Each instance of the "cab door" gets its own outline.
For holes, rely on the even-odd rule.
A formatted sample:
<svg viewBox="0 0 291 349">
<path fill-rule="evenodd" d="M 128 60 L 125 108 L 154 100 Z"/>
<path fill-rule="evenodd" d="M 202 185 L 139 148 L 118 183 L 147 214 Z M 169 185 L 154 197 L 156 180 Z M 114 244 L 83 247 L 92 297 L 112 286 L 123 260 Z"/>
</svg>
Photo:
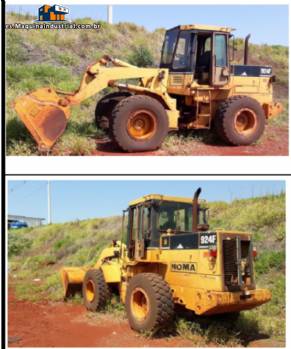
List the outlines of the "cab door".
<svg viewBox="0 0 291 349">
<path fill-rule="evenodd" d="M 145 257 L 146 243 L 147 238 L 148 240 L 150 229 L 150 208 L 145 205 L 139 205 L 130 208 L 130 215 L 128 231 L 128 258 L 136 260 L 141 259 Z"/>
<path fill-rule="evenodd" d="M 194 31 L 188 30 L 182 30 L 179 34 L 175 48 L 174 52 L 171 66 L 170 71 L 168 91 L 170 93 L 180 94 L 185 95 L 187 90 L 189 86 L 193 81 L 193 77 L 195 53 L 195 35 Z"/>
<path fill-rule="evenodd" d="M 211 77 L 211 86 L 223 86 L 229 82 L 230 75 L 230 71 L 228 53 L 228 34 L 220 33 L 213 33 L 212 48 L 212 54 Z"/>
</svg>

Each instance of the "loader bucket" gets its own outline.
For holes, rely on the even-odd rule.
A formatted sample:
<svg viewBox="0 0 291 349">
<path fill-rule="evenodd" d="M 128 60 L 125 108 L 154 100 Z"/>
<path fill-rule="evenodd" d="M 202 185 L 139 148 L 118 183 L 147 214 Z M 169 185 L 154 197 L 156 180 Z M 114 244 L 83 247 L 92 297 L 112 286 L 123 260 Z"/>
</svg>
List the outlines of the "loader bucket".
<svg viewBox="0 0 291 349">
<path fill-rule="evenodd" d="M 14 108 L 22 121 L 33 137 L 41 150 L 49 150 L 63 133 L 66 127 L 70 113 L 68 105 L 69 105 L 69 101 L 66 106 L 60 105 L 60 101 L 65 100 L 60 98 L 56 91 L 50 88 L 42 88 L 15 99 L 14 104 Z"/>
<path fill-rule="evenodd" d="M 64 291 L 64 299 L 66 299 L 70 297 L 75 295 L 77 293 L 82 293 L 82 285 L 85 274 L 87 270 L 87 269 L 83 268 L 73 267 L 64 267 L 66 268 L 62 268 L 60 272 Z"/>
</svg>

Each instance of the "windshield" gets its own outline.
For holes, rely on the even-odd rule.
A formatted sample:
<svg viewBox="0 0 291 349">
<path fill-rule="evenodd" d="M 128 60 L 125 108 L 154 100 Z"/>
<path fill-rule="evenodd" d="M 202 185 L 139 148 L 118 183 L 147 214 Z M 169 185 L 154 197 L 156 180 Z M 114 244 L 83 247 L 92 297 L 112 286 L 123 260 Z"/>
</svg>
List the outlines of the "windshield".
<svg viewBox="0 0 291 349">
<path fill-rule="evenodd" d="M 168 229 L 172 229 L 173 231 L 184 232 L 192 232 L 192 212 L 193 208 L 192 204 L 183 203 L 175 202 L 162 202 L 158 209 L 158 218 L 157 225 L 159 231 L 165 231 Z M 208 224 L 208 208 L 199 208 L 198 224 Z"/>
<path fill-rule="evenodd" d="M 192 228 L 192 204 L 173 202 L 164 202 L 159 206 L 158 213 L 158 229 L 161 231 L 166 231 L 167 229 L 171 229 L 175 231 L 179 231 L 190 232 Z"/>
<path fill-rule="evenodd" d="M 174 29 L 176 30 L 173 30 L 166 32 L 163 48 L 161 60 L 161 64 L 165 65 L 169 65 L 171 64 L 174 51 L 177 39 L 178 33 L 179 32 L 178 29 Z"/>
</svg>

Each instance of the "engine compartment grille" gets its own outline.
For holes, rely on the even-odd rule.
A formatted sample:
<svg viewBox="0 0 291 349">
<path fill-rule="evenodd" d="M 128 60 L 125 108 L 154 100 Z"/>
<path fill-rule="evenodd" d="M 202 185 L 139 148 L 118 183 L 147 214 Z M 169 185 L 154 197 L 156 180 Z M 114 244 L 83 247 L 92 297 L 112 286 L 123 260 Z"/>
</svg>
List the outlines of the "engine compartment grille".
<svg viewBox="0 0 291 349">
<path fill-rule="evenodd" d="M 183 85 L 184 81 L 184 77 L 181 75 L 172 75 L 171 78 L 171 84 L 174 85 Z"/>
<path fill-rule="evenodd" d="M 238 263 L 237 244 L 236 240 L 232 239 L 233 240 L 224 240 L 223 243 L 223 254 L 224 276 L 224 280 L 225 284 L 229 289 L 234 288 L 239 286 L 238 273 Z"/>
<path fill-rule="evenodd" d="M 223 255 L 224 277 L 224 281 L 226 288 L 230 291 L 238 291 L 244 289 L 254 289 L 255 287 L 253 268 L 252 246 L 252 242 L 249 240 L 243 240 L 238 237 L 223 240 Z"/>
</svg>

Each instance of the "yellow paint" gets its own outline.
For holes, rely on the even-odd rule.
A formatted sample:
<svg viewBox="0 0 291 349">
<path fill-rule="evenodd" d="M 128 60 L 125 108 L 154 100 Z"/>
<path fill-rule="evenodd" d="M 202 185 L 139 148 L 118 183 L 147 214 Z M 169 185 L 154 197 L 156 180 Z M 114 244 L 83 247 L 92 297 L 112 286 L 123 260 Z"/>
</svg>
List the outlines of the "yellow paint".
<svg viewBox="0 0 291 349">
<path fill-rule="evenodd" d="M 113 262 L 107 263 L 102 264 L 101 268 L 103 272 L 105 280 L 108 283 L 117 283 L 121 282 L 121 263 L 117 261 Z"/>
<path fill-rule="evenodd" d="M 97 269 L 101 268 L 104 274 L 106 282 L 111 283 L 111 282 L 116 283 L 121 281 L 121 258 L 114 258 L 116 252 L 120 252 L 121 244 L 119 241 L 115 247 L 111 246 L 103 249 L 96 263 L 92 268 Z M 86 273 L 91 268 L 88 266 L 84 267 L 63 267 L 60 271 L 64 292 L 65 296 L 69 285 L 70 284 L 82 284 Z"/>
<path fill-rule="evenodd" d="M 195 24 L 193 25 L 183 25 L 179 26 L 179 29 L 184 30 L 197 30 L 214 31 L 225 32 L 230 33 L 230 32 L 235 30 L 234 28 L 218 26 L 210 25 L 205 25 Z"/>
<path fill-rule="evenodd" d="M 164 239 L 176 233 L 170 230 L 161 235 L 159 247 L 147 248 L 143 258 L 129 260 L 127 256 L 127 247 L 119 241 L 115 244 L 109 246 L 102 251 L 98 260 L 92 268 L 102 270 L 106 282 L 118 285 L 121 302 L 125 302 L 128 283 L 131 277 L 141 273 L 149 272 L 161 275 L 171 288 L 174 302 L 183 306 L 199 315 L 210 315 L 220 313 L 240 311 L 253 308 L 267 302 L 271 299 L 270 291 L 263 289 L 256 289 L 249 278 L 245 280 L 246 293 L 242 291 L 230 292 L 225 285 L 223 259 L 223 240 L 236 236 L 245 241 L 251 241 L 251 233 L 232 230 L 214 229 L 217 236 L 216 246 L 217 258 L 211 256 L 208 248 L 192 249 L 168 249 L 167 244 L 163 244 Z M 61 269 L 61 274 L 65 296 L 69 285 L 82 285 L 85 274 L 89 267 L 80 268 L 69 267 Z M 192 204 L 192 198 L 168 196 L 156 194 L 149 194 L 130 202 L 130 206 L 138 205 L 151 200 L 160 200 Z M 147 299 L 138 290 L 136 295 L 132 297 L 131 301 L 137 315 L 142 318 L 147 312 Z M 89 288 L 88 297 L 93 296 Z"/>
<path fill-rule="evenodd" d="M 191 198 L 181 197 L 177 197 L 164 195 L 156 194 L 149 194 L 129 202 L 129 206 L 131 206 L 139 204 L 149 200 L 158 200 L 169 201 L 187 203 L 192 204 L 192 200 Z"/>
<path fill-rule="evenodd" d="M 105 56 L 98 61 L 88 66 L 78 89 L 75 93 L 60 91 L 56 91 L 50 88 L 42 88 L 25 95 L 17 98 L 14 102 L 14 108 L 29 131 L 40 147 L 50 149 L 61 134 L 59 134 L 53 139 L 48 139 L 38 123 L 35 119 L 41 119 L 47 109 L 53 106 L 55 111 L 63 111 L 68 120 L 70 113 L 69 109 L 71 105 L 76 105 L 115 83 L 119 80 L 132 79 L 138 79 L 142 82 L 140 86 L 131 85 L 131 90 L 135 90 L 138 93 L 147 93 L 161 102 L 169 112 L 170 118 L 169 122 L 172 128 L 176 128 L 178 113 L 176 109 L 176 100 L 170 97 L 167 92 L 168 69 L 139 68 L 117 59 L 112 60 Z M 39 118 L 34 118 L 37 111 Z M 129 89 L 129 85 L 125 85 L 125 89 Z M 176 120 L 173 119 L 176 112 Z M 111 64 L 110 68 L 107 64 Z"/>
</svg>

